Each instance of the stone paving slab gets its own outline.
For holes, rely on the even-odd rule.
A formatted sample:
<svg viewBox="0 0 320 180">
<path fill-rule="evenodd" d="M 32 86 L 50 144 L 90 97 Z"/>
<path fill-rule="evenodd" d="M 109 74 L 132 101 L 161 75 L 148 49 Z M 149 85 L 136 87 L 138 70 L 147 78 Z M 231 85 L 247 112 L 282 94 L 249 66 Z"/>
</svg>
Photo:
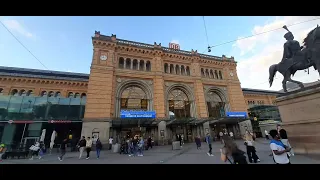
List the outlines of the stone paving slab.
<svg viewBox="0 0 320 180">
<path fill-rule="evenodd" d="M 23 159 L 17 160 L 16 159 L 12 160 L 3 160 L 0 164 L 230 164 L 227 162 L 221 162 L 220 157 L 220 149 L 223 145 L 219 142 L 214 142 L 212 145 L 212 151 L 214 156 L 207 156 L 208 149 L 208 145 L 202 142 L 202 149 L 198 151 L 194 143 L 185 144 L 181 150 L 172 150 L 171 146 L 158 146 L 154 148 L 144 152 L 144 157 L 130 157 L 127 155 L 121 155 L 118 153 L 113 153 L 110 151 L 101 151 L 100 159 L 96 159 L 96 155 L 95 152 L 91 152 L 91 157 L 88 161 L 85 158 L 86 153 L 84 153 L 83 159 L 78 159 L 79 152 L 70 152 L 66 154 L 64 161 L 60 162 L 57 158 L 58 154 L 47 155 L 41 160 L 35 158 L 34 160 Z M 259 164 L 274 164 L 272 157 L 268 155 L 271 153 L 268 141 L 262 139 L 258 139 L 256 145 L 257 153 L 261 161 Z M 300 155 L 297 155 L 291 158 L 292 164 L 320 164 L 320 160 Z M 236 141 L 240 149 L 245 150 L 245 145 L 244 147 L 243 141 Z"/>
</svg>

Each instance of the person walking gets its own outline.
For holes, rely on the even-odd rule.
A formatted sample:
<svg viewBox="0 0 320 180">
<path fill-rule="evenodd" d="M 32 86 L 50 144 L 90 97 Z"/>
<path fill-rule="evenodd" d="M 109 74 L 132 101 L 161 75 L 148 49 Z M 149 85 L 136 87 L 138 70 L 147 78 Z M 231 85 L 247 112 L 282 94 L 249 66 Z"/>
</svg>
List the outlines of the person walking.
<svg viewBox="0 0 320 180">
<path fill-rule="evenodd" d="M 151 148 L 152 150 L 152 139 L 150 135 L 147 140 L 147 149 Z"/>
<path fill-rule="evenodd" d="M 277 130 L 271 130 L 269 133 L 272 138 L 272 139 L 270 143 L 270 147 L 272 151 L 273 155 L 274 162 L 277 164 L 291 164 L 287 154 L 288 151 L 289 153 L 291 149 L 287 147 L 282 143 L 280 139 L 280 135 L 279 135 Z"/>
<path fill-rule="evenodd" d="M 265 130 L 265 134 L 266 140 L 269 140 L 269 134 L 267 130 Z"/>
<path fill-rule="evenodd" d="M 201 140 L 199 135 L 195 137 L 195 142 L 198 150 L 201 149 Z"/>
<path fill-rule="evenodd" d="M 79 159 L 83 158 L 82 157 L 82 155 L 86 146 L 86 141 L 85 136 L 82 136 L 82 137 L 79 142 L 78 145 L 80 154 L 79 155 Z"/>
<path fill-rule="evenodd" d="M 219 133 L 219 139 L 221 142 L 222 145 L 223 143 L 222 141 L 223 133 L 221 130 Z"/>
<path fill-rule="evenodd" d="M 96 149 L 97 159 L 101 158 L 100 157 L 100 153 L 102 148 L 102 144 L 99 138 L 98 138 L 96 142 Z"/>
<path fill-rule="evenodd" d="M 113 141 L 113 137 L 110 137 L 109 140 L 109 148 L 107 149 L 111 150 L 112 148 Z"/>
<path fill-rule="evenodd" d="M 253 135 L 247 131 L 246 132 L 244 139 L 245 142 L 243 143 L 247 146 L 246 147 L 248 158 L 250 163 L 254 162 L 255 163 L 260 162 L 260 160 L 256 153 L 256 149 L 254 145 Z"/>
<path fill-rule="evenodd" d="M 231 132 L 230 130 L 229 135 L 232 140 L 234 140 L 234 135 L 232 131 Z"/>
<path fill-rule="evenodd" d="M 66 153 L 67 143 L 68 139 L 67 138 L 63 140 L 60 146 L 60 156 L 58 157 L 59 161 L 63 161 L 63 157 L 64 157 Z"/>
<path fill-rule="evenodd" d="M 206 138 L 206 143 L 208 144 L 209 148 L 209 150 L 207 154 L 209 155 L 207 156 L 213 156 L 212 151 L 212 146 L 211 141 L 212 141 L 209 133 L 207 133 Z"/>
<path fill-rule="evenodd" d="M 224 162 L 229 161 L 231 165 L 232 164 L 248 164 L 245 155 L 243 155 L 246 153 L 239 149 L 235 142 L 230 138 L 232 137 L 224 136 L 222 137 L 222 141 L 224 145 L 224 146 L 221 150 L 220 148 L 221 156 L 221 160 Z"/>
<path fill-rule="evenodd" d="M 143 137 L 140 137 L 140 140 L 138 145 L 139 151 L 139 152 L 138 156 L 143 156 L 144 146 L 144 141 Z"/>
<path fill-rule="evenodd" d="M 87 155 L 86 159 L 88 160 L 90 158 L 90 154 L 92 145 L 92 141 L 89 136 L 88 138 L 87 136 L 86 145 L 86 149 Z"/>
</svg>

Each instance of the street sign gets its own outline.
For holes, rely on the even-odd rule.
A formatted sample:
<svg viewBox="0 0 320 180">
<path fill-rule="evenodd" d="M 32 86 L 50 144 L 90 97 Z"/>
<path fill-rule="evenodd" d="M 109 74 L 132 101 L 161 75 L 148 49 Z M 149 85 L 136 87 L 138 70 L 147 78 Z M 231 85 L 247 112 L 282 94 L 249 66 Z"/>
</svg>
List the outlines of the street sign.
<svg viewBox="0 0 320 180">
<path fill-rule="evenodd" d="M 14 122 L 13 120 L 9 120 L 8 123 L 11 124 Z"/>
</svg>

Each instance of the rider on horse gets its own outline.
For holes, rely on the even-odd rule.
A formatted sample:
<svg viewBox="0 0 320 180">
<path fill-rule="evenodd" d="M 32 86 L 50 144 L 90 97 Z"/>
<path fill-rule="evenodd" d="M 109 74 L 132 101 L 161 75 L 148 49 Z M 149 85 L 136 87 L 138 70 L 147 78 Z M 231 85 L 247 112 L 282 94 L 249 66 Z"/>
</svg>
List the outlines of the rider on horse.
<svg viewBox="0 0 320 180">
<path fill-rule="evenodd" d="M 304 46 L 300 46 L 300 43 L 298 41 L 294 40 L 294 36 L 293 36 L 292 32 L 290 32 L 286 26 L 284 26 L 282 27 L 288 31 L 284 36 L 284 37 L 287 41 L 284 44 L 284 48 L 283 57 L 281 62 L 286 62 L 287 59 L 291 59 L 292 62 L 292 58 L 300 52 L 303 47 Z"/>
</svg>

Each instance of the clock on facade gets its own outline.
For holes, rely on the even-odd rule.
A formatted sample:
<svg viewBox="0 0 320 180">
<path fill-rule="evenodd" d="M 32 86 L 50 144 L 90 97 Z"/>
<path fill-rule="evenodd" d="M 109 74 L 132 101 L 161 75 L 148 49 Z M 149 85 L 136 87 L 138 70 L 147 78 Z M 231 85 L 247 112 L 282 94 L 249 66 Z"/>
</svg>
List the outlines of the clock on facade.
<svg viewBox="0 0 320 180">
<path fill-rule="evenodd" d="M 106 55 L 102 55 L 101 57 L 100 55 L 100 60 L 107 60 L 107 56 Z"/>
</svg>

